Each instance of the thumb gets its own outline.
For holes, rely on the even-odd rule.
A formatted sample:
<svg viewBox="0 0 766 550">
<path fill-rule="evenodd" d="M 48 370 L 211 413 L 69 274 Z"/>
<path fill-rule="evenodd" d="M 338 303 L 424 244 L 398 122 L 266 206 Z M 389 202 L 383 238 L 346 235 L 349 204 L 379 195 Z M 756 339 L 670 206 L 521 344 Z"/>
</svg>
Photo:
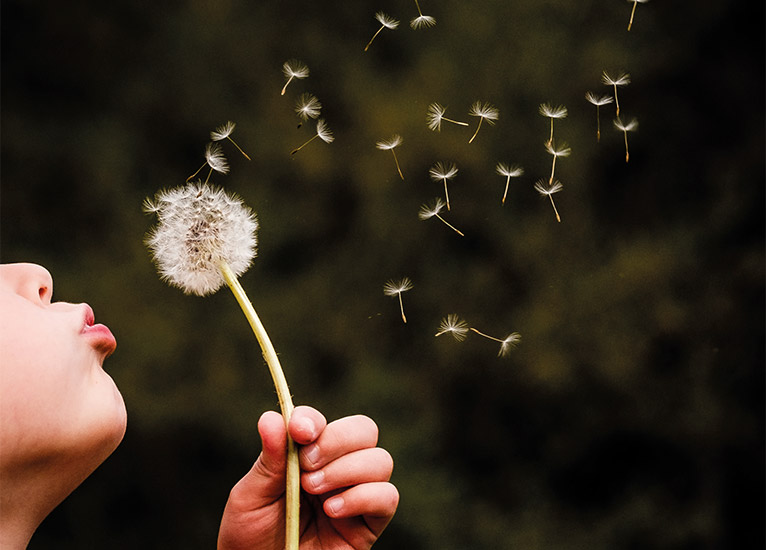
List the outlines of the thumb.
<svg viewBox="0 0 766 550">
<path fill-rule="evenodd" d="M 252 468 L 237 484 L 237 490 L 243 502 L 250 510 L 259 508 L 281 497 L 285 491 L 287 435 L 283 417 L 276 412 L 270 411 L 263 414 L 259 420 L 258 427 L 262 443 L 262 451 Z"/>
</svg>

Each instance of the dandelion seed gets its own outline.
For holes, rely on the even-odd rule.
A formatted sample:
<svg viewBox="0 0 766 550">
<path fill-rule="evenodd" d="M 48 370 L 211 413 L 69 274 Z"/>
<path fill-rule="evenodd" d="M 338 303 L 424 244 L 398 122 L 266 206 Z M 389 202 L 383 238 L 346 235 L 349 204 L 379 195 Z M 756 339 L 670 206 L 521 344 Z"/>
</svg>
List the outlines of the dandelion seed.
<svg viewBox="0 0 766 550">
<path fill-rule="evenodd" d="M 219 126 L 216 130 L 211 132 L 210 137 L 212 141 L 219 141 L 227 139 L 234 145 L 247 160 L 251 160 L 251 159 L 234 140 L 230 137 L 233 132 L 236 125 L 234 122 L 228 121 L 226 124 Z"/>
<path fill-rule="evenodd" d="M 216 143 L 207 143 L 205 151 L 205 155 L 206 161 L 196 172 L 187 178 L 186 183 L 190 181 L 206 166 L 210 167 L 205 183 L 207 183 L 213 171 L 216 171 L 223 174 L 227 174 L 229 171 L 229 166 L 220 145 Z"/>
<path fill-rule="evenodd" d="M 603 71 L 602 78 L 602 83 L 609 86 L 612 86 L 614 90 L 614 97 L 616 108 L 616 115 L 619 116 L 620 110 L 617 89 L 619 86 L 623 86 L 627 85 L 631 82 L 630 75 L 626 73 L 621 74 L 618 78 L 614 79 L 605 71 Z"/>
<path fill-rule="evenodd" d="M 461 236 L 465 236 L 462 232 L 446 221 L 440 214 L 441 210 L 444 208 L 445 204 L 440 198 L 436 198 L 432 207 L 426 205 L 422 205 L 418 215 L 421 220 L 425 220 L 436 217 L 446 225 Z"/>
<path fill-rule="evenodd" d="M 238 197 L 203 183 L 195 183 L 157 193 L 154 198 L 144 200 L 144 210 L 157 216 L 157 224 L 145 238 L 161 278 L 186 293 L 203 296 L 215 292 L 225 284 L 229 286 L 255 334 L 272 376 L 285 422 L 289 422 L 294 407 L 290 392 L 277 355 L 266 331 L 238 279 L 250 266 L 256 253 L 258 223 L 255 214 Z M 285 524 L 285 548 L 297 550 L 300 532 L 299 504 L 300 492 L 300 473 L 297 448 L 292 438 L 288 436 L 287 445 Z"/>
<path fill-rule="evenodd" d="M 441 162 L 438 162 L 430 168 L 429 173 L 430 176 L 433 181 L 443 181 L 446 203 L 448 211 L 451 210 L 450 205 L 447 183 L 450 179 L 454 178 L 458 171 L 457 166 L 453 163 L 446 164 Z"/>
<path fill-rule="evenodd" d="M 318 137 L 319 138 L 326 143 L 330 143 L 334 141 L 334 137 L 332 133 L 324 120 L 325 119 L 318 119 L 317 125 L 316 134 L 311 138 L 300 146 L 295 149 L 291 152 L 291 156 L 295 154 L 300 150 L 307 145 L 312 141 Z"/>
<path fill-rule="evenodd" d="M 311 93 L 302 93 L 300 96 L 296 104 L 295 111 L 296 113 L 302 121 L 307 121 L 309 118 L 314 119 L 320 115 L 322 105 L 318 99 Z"/>
<path fill-rule="evenodd" d="M 470 330 L 468 323 L 460 318 L 455 314 L 448 314 L 441 322 L 438 330 L 434 337 L 437 337 L 446 334 L 451 334 L 456 341 L 461 342 L 465 340 Z"/>
<path fill-rule="evenodd" d="M 614 98 L 608 95 L 598 96 L 590 91 L 585 94 L 586 100 L 592 104 L 596 106 L 597 132 L 597 141 L 600 141 L 600 106 L 602 106 L 613 102 Z"/>
<path fill-rule="evenodd" d="M 433 131 L 440 131 L 441 127 L 441 122 L 444 121 L 452 123 L 457 125 L 468 126 L 468 123 L 447 118 L 444 115 L 447 110 L 438 103 L 435 102 L 429 105 L 427 115 L 427 126 Z"/>
<path fill-rule="evenodd" d="M 646 3 L 649 1 L 647 0 L 628 0 L 628 1 L 633 3 L 633 6 L 631 12 L 630 20 L 627 29 L 629 32 L 631 29 L 636 9 L 637 4 L 640 3 Z"/>
<path fill-rule="evenodd" d="M 284 95 L 287 87 L 293 79 L 302 79 L 309 76 L 309 68 L 301 62 L 297 60 L 291 60 L 283 63 L 283 73 L 287 80 L 280 94 Z"/>
<path fill-rule="evenodd" d="M 496 170 L 497 174 L 506 177 L 506 181 L 505 190 L 502 199 L 502 204 L 506 203 L 505 202 L 511 178 L 520 176 L 524 174 L 524 170 L 521 166 L 517 165 L 509 166 L 503 163 L 498 163 L 496 166 Z"/>
<path fill-rule="evenodd" d="M 435 26 L 436 22 L 435 18 L 427 15 L 423 14 L 419 5 L 418 0 L 414 0 L 419 14 L 419 16 L 411 20 L 410 25 L 412 29 L 418 29 L 422 27 L 425 28 Z"/>
<path fill-rule="evenodd" d="M 390 150 L 392 153 L 395 161 L 396 167 L 401 179 L 404 180 L 404 178 L 395 152 L 395 148 L 401 144 L 403 140 L 399 134 L 393 136 L 390 140 L 384 141 L 380 141 L 376 143 L 376 147 L 381 150 Z"/>
<path fill-rule="evenodd" d="M 615 127 L 623 132 L 624 136 L 625 148 L 626 151 L 625 160 L 627 164 L 629 160 L 628 142 L 628 138 L 627 133 L 636 130 L 638 127 L 638 123 L 637 119 L 633 118 L 629 123 L 623 124 L 619 117 L 613 121 Z"/>
<path fill-rule="evenodd" d="M 384 286 L 384 295 L 392 297 L 398 297 L 402 319 L 405 324 L 407 321 L 404 311 L 401 294 L 414 288 L 412 282 L 407 276 L 397 281 L 389 280 Z"/>
<path fill-rule="evenodd" d="M 571 153 L 571 148 L 567 147 L 564 142 L 559 149 L 555 148 L 553 143 L 547 143 L 546 148 L 547 152 L 553 156 L 552 165 L 551 175 L 549 179 L 549 184 L 551 184 L 552 186 L 556 163 L 556 159 L 559 157 L 568 157 Z"/>
<path fill-rule="evenodd" d="M 568 110 L 565 106 L 561 105 L 554 107 L 547 103 L 544 103 L 539 105 L 539 113 L 543 116 L 550 118 L 550 136 L 547 143 L 552 143 L 554 135 L 554 120 L 560 118 L 566 118 L 568 114 Z"/>
<path fill-rule="evenodd" d="M 470 327 L 469 330 L 487 339 L 500 343 L 501 345 L 500 349 L 498 353 L 498 357 L 506 357 L 510 352 L 513 349 L 517 346 L 521 339 L 521 335 L 516 332 L 510 334 L 503 339 L 494 337 L 482 332 L 475 328 Z"/>
<path fill-rule="evenodd" d="M 375 15 L 375 19 L 377 19 L 381 26 L 374 34 L 364 49 L 364 52 L 368 50 L 372 43 L 381 31 L 386 28 L 391 29 L 396 29 L 399 25 L 399 21 L 388 16 L 382 12 L 377 12 Z"/>
<path fill-rule="evenodd" d="M 559 192 L 563 189 L 563 185 L 558 181 L 551 184 L 546 185 L 545 181 L 541 179 L 535 183 L 534 187 L 541 195 L 548 196 L 552 205 L 557 221 L 561 222 L 560 216 L 553 200 L 552 195 Z"/>
<path fill-rule="evenodd" d="M 479 122 L 476 130 L 474 134 L 471 138 L 468 143 L 472 143 L 481 128 L 482 122 L 486 119 L 489 125 L 493 125 L 499 117 L 499 110 L 487 102 L 482 104 L 480 101 L 475 101 L 469 112 L 470 117 L 471 116 L 479 117 Z"/>
</svg>

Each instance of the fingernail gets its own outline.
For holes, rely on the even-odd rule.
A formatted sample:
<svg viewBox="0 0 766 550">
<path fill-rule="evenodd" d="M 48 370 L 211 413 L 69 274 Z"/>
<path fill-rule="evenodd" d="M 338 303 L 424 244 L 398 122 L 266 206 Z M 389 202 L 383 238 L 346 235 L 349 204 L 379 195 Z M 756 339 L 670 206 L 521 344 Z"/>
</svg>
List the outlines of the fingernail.
<svg viewBox="0 0 766 550">
<path fill-rule="evenodd" d="M 340 514 L 343 508 L 344 504 L 344 499 L 341 497 L 334 497 L 327 500 L 325 504 L 328 513 L 333 516 L 336 516 Z"/>
<path fill-rule="evenodd" d="M 313 465 L 317 464 L 320 456 L 320 448 L 315 444 L 305 447 L 303 450 L 304 456 L 309 463 Z"/>
<path fill-rule="evenodd" d="M 324 471 L 319 470 L 308 475 L 308 483 L 316 490 L 320 489 L 325 477 Z"/>
<path fill-rule="evenodd" d="M 316 428 L 313 421 L 309 418 L 304 417 L 298 419 L 298 427 L 299 431 L 303 432 L 308 437 L 312 439 L 316 438 L 315 431 L 316 433 Z"/>
</svg>

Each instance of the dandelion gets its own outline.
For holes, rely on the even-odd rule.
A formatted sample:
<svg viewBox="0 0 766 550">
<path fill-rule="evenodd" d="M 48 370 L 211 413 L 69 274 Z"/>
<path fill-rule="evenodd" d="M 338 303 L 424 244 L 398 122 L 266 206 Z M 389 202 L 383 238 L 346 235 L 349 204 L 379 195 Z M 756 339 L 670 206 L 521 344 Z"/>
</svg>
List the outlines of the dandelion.
<svg viewBox="0 0 766 550">
<path fill-rule="evenodd" d="M 558 149 L 555 148 L 553 143 L 547 143 L 546 148 L 547 152 L 553 156 L 552 165 L 551 175 L 549 179 L 549 184 L 552 184 L 555 170 L 556 160 L 559 157 L 568 157 L 571 153 L 571 148 L 567 147 L 566 144 L 562 144 Z"/>
<path fill-rule="evenodd" d="M 471 138 L 468 143 L 472 143 L 480 130 L 482 122 L 486 119 L 489 124 L 493 125 L 495 121 L 499 118 L 499 110 L 490 104 L 488 103 L 481 103 L 480 101 L 476 101 L 472 106 L 469 112 L 470 117 L 471 116 L 479 117 L 479 122 L 476 130 L 474 134 Z"/>
<path fill-rule="evenodd" d="M 446 334 L 451 334 L 456 341 L 461 342 L 465 340 L 470 330 L 468 323 L 455 314 L 448 314 L 441 322 L 438 330 L 434 337 L 437 337 Z"/>
<path fill-rule="evenodd" d="M 319 119 L 317 123 L 316 134 L 311 138 L 300 146 L 295 149 L 291 152 L 291 156 L 295 154 L 300 150 L 307 145 L 312 141 L 318 137 L 319 138 L 326 143 L 330 143 L 334 141 L 334 137 L 331 131 L 324 120 L 325 119 Z"/>
<path fill-rule="evenodd" d="M 586 100 L 592 104 L 596 106 L 597 130 L 597 141 L 600 141 L 600 106 L 602 106 L 613 102 L 614 98 L 607 95 L 599 96 L 589 91 L 585 95 Z"/>
<path fill-rule="evenodd" d="M 443 210 L 445 203 L 440 198 L 436 198 L 432 207 L 426 205 L 422 205 L 419 211 L 419 217 L 421 220 L 425 220 L 436 217 L 446 225 L 461 236 L 465 236 L 462 232 L 446 221 L 440 214 L 441 210 Z"/>
<path fill-rule="evenodd" d="M 302 93 L 300 96 L 296 104 L 295 111 L 299 118 L 303 121 L 307 121 L 309 118 L 314 119 L 320 115 L 322 105 L 318 99 L 312 93 Z"/>
<path fill-rule="evenodd" d="M 628 0 L 628 1 L 633 3 L 633 6 L 631 12 L 630 20 L 627 29 L 629 32 L 631 29 L 636 9 L 637 4 L 640 3 L 645 3 L 649 1 L 647 0 Z"/>
<path fill-rule="evenodd" d="M 284 63 L 282 69 L 283 73 L 287 80 L 280 94 L 284 95 L 287 87 L 293 79 L 302 79 L 309 76 L 309 68 L 301 62 L 297 60 L 291 60 Z"/>
<path fill-rule="evenodd" d="M 446 334 L 451 334 L 456 341 L 461 342 L 465 340 L 471 331 L 484 338 L 500 343 L 501 347 L 498 353 L 498 357 L 505 357 L 518 345 L 521 340 L 521 336 L 518 332 L 514 332 L 501 339 L 487 334 L 471 326 L 464 320 L 455 314 L 448 314 L 441 322 L 435 336 L 436 337 Z"/>
<path fill-rule="evenodd" d="M 375 39 L 382 30 L 386 28 L 391 29 L 396 29 L 399 25 L 400 22 L 388 16 L 382 12 L 377 12 L 375 15 L 375 19 L 381 24 L 380 28 L 375 33 L 372 37 L 369 42 L 364 49 L 366 52 L 370 46 Z"/>
<path fill-rule="evenodd" d="M 395 148 L 401 144 L 403 140 L 399 134 L 393 136 L 390 140 L 384 141 L 380 141 L 376 143 L 376 147 L 381 150 L 390 150 L 392 153 L 395 161 L 396 167 L 401 179 L 404 180 L 404 178 L 395 152 Z"/>
<path fill-rule="evenodd" d="M 221 189 L 200 182 L 158 192 L 155 197 L 144 201 L 144 211 L 157 215 L 157 224 L 148 234 L 145 241 L 151 252 L 161 278 L 186 293 L 204 296 L 215 292 L 225 284 L 229 286 L 246 317 L 259 343 L 274 382 L 285 423 L 289 422 L 293 409 L 293 404 L 283 370 L 271 341 L 238 279 L 249 267 L 256 254 L 258 222 L 254 213 L 236 196 L 228 194 Z M 298 549 L 299 533 L 300 476 L 297 449 L 292 439 L 288 437 L 288 450 L 286 482 L 286 549 Z"/>
<path fill-rule="evenodd" d="M 443 181 L 447 209 L 451 211 L 450 204 L 447 183 L 450 179 L 454 178 L 458 171 L 457 166 L 453 163 L 447 164 L 440 162 L 438 162 L 430 168 L 429 173 L 432 180 L 436 182 Z"/>
<path fill-rule="evenodd" d="M 187 178 L 186 183 L 190 181 L 206 166 L 211 167 L 205 182 L 206 184 L 214 171 L 224 174 L 229 173 L 229 166 L 220 145 L 216 143 L 207 143 L 205 151 L 205 155 L 206 161 L 196 172 Z"/>
<path fill-rule="evenodd" d="M 503 163 L 498 163 L 496 166 L 496 174 L 506 177 L 506 181 L 505 190 L 502 199 L 502 204 L 506 203 L 505 202 L 511 178 L 520 176 L 524 174 L 524 170 L 521 166 L 517 165 L 513 165 L 509 166 Z"/>
<path fill-rule="evenodd" d="M 563 189 L 563 185 L 557 180 L 556 182 L 546 185 L 546 182 L 542 179 L 535 183 L 534 187 L 541 195 L 548 196 L 552 205 L 557 221 L 561 223 L 561 220 L 553 199 L 552 195 L 559 192 Z"/>
<path fill-rule="evenodd" d="M 421 10 L 419 5 L 418 0 L 414 0 L 419 14 L 419 16 L 411 20 L 410 25 L 412 29 L 418 29 L 422 27 L 426 27 L 424 28 L 435 26 L 436 22 L 435 18 L 427 15 L 424 15 Z"/>
<path fill-rule="evenodd" d="M 444 115 L 447 110 L 438 103 L 434 102 L 429 105 L 427 115 L 427 126 L 433 131 L 440 131 L 442 121 L 446 121 L 457 125 L 468 126 L 468 123 L 447 118 Z"/>
<path fill-rule="evenodd" d="M 616 115 L 619 116 L 620 110 L 617 89 L 620 86 L 625 86 L 631 82 L 630 75 L 626 73 L 621 74 L 618 78 L 614 79 L 605 71 L 603 71 L 602 78 L 602 83 L 609 86 L 613 86 L 614 92 L 614 97 L 616 108 Z"/>
<path fill-rule="evenodd" d="M 210 133 L 210 137 L 212 141 L 219 141 L 227 139 L 232 143 L 247 160 L 252 160 L 235 141 L 230 137 L 233 132 L 236 125 L 234 122 L 229 121 L 225 124 L 220 126 Z"/>
<path fill-rule="evenodd" d="M 404 311 L 401 294 L 414 288 L 412 282 L 407 276 L 397 281 L 389 280 L 384 286 L 383 291 L 386 296 L 394 297 L 398 297 L 402 319 L 404 323 L 408 323 Z"/>
<path fill-rule="evenodd" d="M 554 107 L 547 103 L 544 103 L 539 105 L 539 113 L 543 116 L 550 118 L 550 136 L 547 143 L 552 143 L 554 134 L 554 119 L 562 118 L 566 118 L 568 114 L 568 110 L 565 106 L 561 105 Z"/>
<path fill-rule="evenodd" d="M 613 122 L 616 128 L 623 132 L 624 136 L 625 147 L 626 153 L 625 158 L 626 164 L 629 160 L 628 141 L 627 132 L 636 130 L 638 126 L 638 122 L 634 117 L 628 124 L 623 124 L 618 116 Z"/>
</svg>

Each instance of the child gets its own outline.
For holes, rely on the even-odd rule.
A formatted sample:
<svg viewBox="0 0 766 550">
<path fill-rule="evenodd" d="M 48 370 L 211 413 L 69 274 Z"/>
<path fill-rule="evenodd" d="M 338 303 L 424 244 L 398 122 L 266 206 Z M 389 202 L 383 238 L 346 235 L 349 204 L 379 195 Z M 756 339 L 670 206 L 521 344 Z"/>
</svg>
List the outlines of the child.
<svg viewBox="0 0 766 550">
<path fill-rule="evenodd" d="M 108 328 L 97 323 L 89 305 L 52 302 L 52 277 L 43 267 L 30 264 L 0 265 L 0 549 L 23 549 L 43 519 L 115 450 L 125 433 L 126 413 L 123 399 L 110 376 L 102 368 L 103 361 L 115 350 L 116 342 Z M 398 504 L 398 491 L 388 482 L 394 465 L 389 453 L 376 447 L 378 431 L 373 421 L 363 416 L 348 417 L 328 424 L 320 412 L 306 406 L 296 408 L 289 423 L 290 434 L 300 446 L 301 483 L 305 496 L 301 516 L 301 549 L 369 549 L 391 519 Z M 263 450 L 251 470 L 232 489 L 221 520 L 218 549 L 282 549 L 284 540 L 284 500 L 286 449 L 286 430 L 281 414 L 267 411 L 258 422 Z"/>
</svg>

